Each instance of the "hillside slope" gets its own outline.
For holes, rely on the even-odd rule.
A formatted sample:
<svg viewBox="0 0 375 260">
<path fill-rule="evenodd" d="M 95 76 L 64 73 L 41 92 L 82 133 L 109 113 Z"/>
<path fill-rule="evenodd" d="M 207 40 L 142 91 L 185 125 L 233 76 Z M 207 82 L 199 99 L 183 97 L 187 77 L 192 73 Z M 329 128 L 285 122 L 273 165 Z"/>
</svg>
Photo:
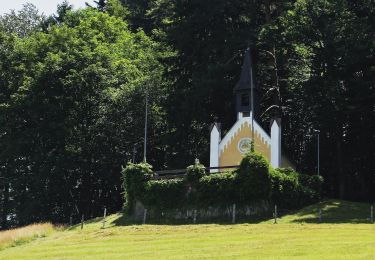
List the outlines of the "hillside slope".
<svg viewBox="0 0 375 260">
<path fill-rule="evenodd" d="M 287 215 L 280 219 L 276 225 L 269 222 L 264 222 L 260 224 L 247 224 L 225 225 L 214 224 L 204 225 L 137 225 L 121 226 L 120 223 L 124 223 L 124 217 L 120 214 L 111 215 L 108 220 L 106 229 L 101 229 L 102 221 L 98 219 L 86 225 L 82 231 L 79 227 L 54 233 L 48 237 L 40 238 L 32 242 L 0 251 L 0 259 L 164 259 L 200 259 L 204 258 L 215 259 L 234 259 L 265 258 L 289 259 L 293 257 L 315 259 L 321 258 L 328 259 L 346 258 L 350 259 L 371 258 L 375 253 L 375 241 L 374 237 L 375 225 L 365 224 L 355 224 L 366 220 L 366 215 L 359 219 L 355 214 L 353 219 L 347 214 L 347 223 L 343 224 L 342 211 L 348 209 L 362 209 L 363 214 L 371 206 L 364 204 L 359 204 L 340 201 L 329 201 L 300 210 L 292 215 Z M 315 212 L 320 208 L 324 208 L 326 216 L 332 216 L 332 220 L 340 218 L 339 224 L 312 224 L 312 219 L 316 219 Z M 302 221 L 306 223 L 295 224 Z"/>
<path fill-rule="evenodd" d="M 353 202 L 338 200 L 328 200 L 323 202 L 311 205 L 295 212 L 290 212 L 284 216 L 278 219 L 278 223 L 323 223 L 348 223 L 357 224 L 361 223 L 365 224 L 370 222 L 371 210 L 370 204 L 364 203 Z M 273 223 L 273 219 L 265 222 L 266 223 Z"/>
</svg>

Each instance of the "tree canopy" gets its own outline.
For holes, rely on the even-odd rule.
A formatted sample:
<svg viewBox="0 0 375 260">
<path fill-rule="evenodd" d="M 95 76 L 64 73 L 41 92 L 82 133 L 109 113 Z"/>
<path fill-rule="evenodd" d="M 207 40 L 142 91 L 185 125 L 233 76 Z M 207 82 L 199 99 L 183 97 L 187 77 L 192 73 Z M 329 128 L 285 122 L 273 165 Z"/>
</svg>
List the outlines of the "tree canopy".
<svg viewBox="0 0 375 260">
<path fill-rule="evenodd" d="M 17 13 L 13 11 L 0 17 L 0 172 L 2 199 L 0 203 L 2 228 L 44 220 L 67 222 L 72 215 L 75 220 L 83 214 L 88 217 L 100 215 L 104 206 L 111 212 L 122 207 L 120 171 L 128 161 L 140 162 L 143 157 L 142 147 L 145 115 L 145 99 L 147 91 L 149 112 L 147 160 L 157 169 L 184 168 L 198 158 L 207 165 L 209 153 L 209 125 L 215 121 L 221 121 L 225 133 L 235 121 L 233 88 L 239 76 L 245 50 L 251 46 L 255 69 L 255 83 L 261 91 L 261 105 L 257 118 L 266 130 L 271 119 L 276 116 L 282 118 L 284 152 L 296 163 L 299 171 L 308 174 L 317 174 L 317 129 L 320 137 L 321 173 L 325 179 L 324 195 L 366 201 L 375 200 L 375 161 L 375 119 L 374 6 L 371 0 L 350 1 L 346 0 L 264 0 L 260 1 L 190 0 L 103 0 L 80 11 L 73 11 L 68 1 L 60 4 L 55 15 L 43 18 L 30 3 Z"/>
<path fill-rule="evenodd" d="M 62 24 L 50 28 L 47 33 L 39 32 L 25 38 L 15 38 L 2 33 L 0 42 L 2 55 L 1 66 L 2 79 L 1 90 L 1 140 L 2 148 L 1 159 L 4 166 L 4 178 L 12 184 L 8 190 L 12 195 L 12 209 L 18 224 L 49 219 L 56 221 L 64 221 L 72 214 L 95 215 L 105 204 L 109 207 L 120 203 L 120 168 L 132 157 L 133 145 L 142 138 L 144 97 L 147 88 L 152 101 L 151 112 L 151 122 L 156 121 L 163 112 L 160 106 L 165 97 L 165 84 L 161 79 L 163 68 L 157 58 L 163 55 L 160 47 L 142 32 L 132 33 L 128 31 L 126 23 L 119 19 L 97 11 L 85 10 L 77 12 L 70 12 Z M 153 126 L 158 127 L 156 122 Z"/>
</svg>

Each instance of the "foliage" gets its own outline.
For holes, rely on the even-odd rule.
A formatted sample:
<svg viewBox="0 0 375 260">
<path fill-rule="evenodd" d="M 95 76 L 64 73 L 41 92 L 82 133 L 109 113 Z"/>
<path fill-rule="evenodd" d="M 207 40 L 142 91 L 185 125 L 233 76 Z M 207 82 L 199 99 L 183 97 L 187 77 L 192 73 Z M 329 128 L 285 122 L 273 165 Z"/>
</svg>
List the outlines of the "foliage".
<svg viewBox="0 0 375 260">
<path fill-rule="evenodd" d="M 149 180 L 152 175 L 151 165 L 146 163 L 142 163 L 138 164 L 128 163 L 128 165 L 123 169 L 122 174 L 123 178 L 123 182 L 122 186 L 124 190 L 125 208 L 131 211 L 134 206 L 135 200 L 142 198 L 146 191 L 145 183 Z"/>
<path fill-rule="evenodd" d="M 295 209 L 312 203 L 319 200 L 323 179 L 318 176 L 312 176 L 300 174 L 291 169 L 270 169 L 268 163 L 262 155 L 252 152 L 244 156 L 240 164 L 240 168 L 235 171 L 218 173 L 205 175 L 205 167 L 199 164 L 187 167 L 187 173 L 184 179 L 157 180 L 148 180 L 151 173 L 151 169 L 149 165 L 139 164 L 129 164 L 123 171 L 124 178 L 125 200 L 131 206 L 137 199 L 149 208 L 160 210 L 168 209 L 208 207 L 213 206 L 226 207 L 234 203 L 248 206 L 261 201 L 267 202 L 271 201 L 275 203 L 282 209 Z"/>
<path fill-rule="evenodd" d="M 108 0 L 105 7 L 107 13 L 113 16 L 126 20 L 126 18 L 130 15 L 129 11 L 126 7 L 122 5 L 120 0 Z"/>
<path fill-rule="evenodd" d="M 319 200 L 321 193 L 321 189 L 323 182 L 322 176 L 311 176 L 303 174 L 299 174 L 291 169 L 276 169 L 271 171 L 272 189 L 272 198 L 273 202 L 281 208 L 289 209 L 298 208 L 302 206 L 308 205 Z"/>
<path fill-rule="evenodd" d="M 249 201 L 268 200 L 270 196 L 271 190 L 271 181 L 269 173 L 269 165 L 265 158 L 260 154 L 254 152 L 250 152 L 245 155 L 240 163 L 240 167 L 238 171 L 237 184 L 237 190 L 240 195 L 240 201 L 245 204 L 249 202 Z"/>
<path fill-rule="evenodd" d="M 222 206 L 226 206 L 235 202 L 238 203 L 249 204 L 260 201 L 269 201 L 271 183 L 268 172 L 268 164 L 262 155 L 251 153 L 243 158 L 238 173 L 234 172 L 212 174 L 205 177 L 205 167 L 201 164 L 189 166 L 184 180 L 147 181 L 146 190 L 144 187 L 144 178 L 141 177 L 134 181 L 125 176 L 125 200 L 129 203 L 133 203 L 137 199 L 149 206 L 160 209 L 187 206 L 193 207 L 217 205 Z M 131 164 L 129 170 L 135 166 Z M 139 176 L 144 176 L 141 172 Z"/>
<path fill-rule="evenodd" d="M 279 169 L 271 171 L 272 189 L 272 199 L 275 204 L 280 208 L 294 208 L 299 206 L 299 185 L 297 176 L 292 174 L 292 175 L 285 174 L 283 171 L 279 171 Z"/>
<path fill-rule="evenodd" d="M 23 5 L 22 9 L 18 11 L 12 10 L 8 13 L 0 16 L 0 26 L 5 32 L 9 33 L 13 33 L 22 38 L 30 35 L 36 32 L 41 31 L 43 23 L 47 18 L 42 14 L 40 14 L 36 6 L 30 3 L 27 3 Z"/>
<path fill-rule="evenodd" d="M 321 160 L 320 171 L 325 178 L 327 195 L 358 199 L 375 198 L 375 191 L 370 187 L 374 182 L 374 170 L 375 142 L 374 136 L 375 120 L 373 111 L 374 97 L 374 51 L 373 44 L 375 7 L 372 0 L 356 1 L 341 0 L 337 1 L 318 0 L 268 1 L 198 1 L 139 0 L 135 1 L 122 1 L 130 11 L 129 22 L 134 30 L 142 28 L 151 36 L 176 50 L 177 56 L 163 61 L 174 66 L 168 75 L 174 83 L 168 98 L 167 113 L 171 128 L 170 138 L 167 142 L 165 163 L 170 167 L 184 167 L 191 158 L 197 157 L 208 163 L 208 142 L 207 127 L 217 118 L 222 123 L 224 131 L 232 126 L 235 119 L 233 99 L 229 98 L 239 75 L 244 51 L 250 44 L 254 60 L 255 85 L 260 88 L 262 99 L 258 120 L 264 127 L 275 114 L 283 117 L 283 146 L 302 172 L 316 172 L 316 136 L 310 136 L 314 129 L 321 129 L 320 142 L 321 158 L 330 158 Z"/>
<path fill-rule="evenodd" d="M 322 191 L 324 180 L 322 176 L 314 175 L 299 174 L 299 182 L 300 182 L 302 186 L 308 187 L 308 188 L 316 193 L 313 197 L 318 198 L 322 192 Z"/>
<path fill-rule="evenodd" d="M 150 105 L 147 158 L 157 169 L 185 167 L 192 158 L 200 158 L 203 163 L 208 163 L 209 143 L 208 126 L 215 120 L 221 121 L 224 131 L 232 126 L 235 118 L 232 92 L 240 73 L 244 50 L 250 45 L 253 54 L 255 85 L 259 87 L 262 98 L 256 120 L 265 127 L 274 115 L 282 117 L 283 133 L 283 150 L 289 154 L 301 172 L 317 172 L 317 136 L 312 129 L 320 129 L 320 171 L 324 178 L 323 195 L 360 200 L 373 200 L 375 196 L 374 181 L 375 155 L 374 70 L 374 28 L 375 7 L 372 0 L 355 1 L 341 0 L 231 1 L 110 0 L 97 2 L 100 13 L 94 7 L 75 12 L 67 2 L 60 4 L 56 14 L 46 20 L 33 6 L 28 5 L 19 12 L 12 11 L 0 17 L 0 170 L 2 199 L 0 203 L 2 228 L 44 220 L 66 222 L 72 214 L 76 219 L 82 214 L 100 216 L 104 205 L 111 211 L 118 210 L 123 203 L 120 189 L 121 166 L 134 157 L 136 162 L 141 160 L 140 146 L 144 121 L 144 97 L 148 88 Z M 321 189 L 319 178 L 299 175 L 297 188 L 315 198 L 309 187 L 314 186 L 313 190 Z M 290 189 L 295 190 L 296 178 L 285 173 L 276 176 Z"/>
<path fill-rule="evenodd" d="M 227 206 L 237 202 L 238 195 L 238 191 L 236 189 L 236 180 L 237 174 L 233 172 L 227 172 L 221 173 L 211 174 L 207 176 L 202 177 L 199 181 L 197 200 L 198 204 L 205 207 L 212 206 Z"/>
<path fill-rule="evenodd" d="M 77 221 L 83 213 L 86 216 L 102 215 L 102 210 L 105 205 L 109 212 L 119 210 L 123 203 L 121 193 L 121 165 L 133 158 L 133 149 L 143 136 L 145 86 L 149 86 L 150 107 L 149 156 L 157 161 L 158 147 L 165 124 L 161 119 L 164 112 L 160 104 L 165 98 L 165 87 L 167 82 L 161 79 L 164 68 L 158 60 L 163 50 L 153 41 L 142 32 L 132 33 L 127 29 L 127 24 L 120 19 L 91 9 L 78 11 L 68 11 L 65 15 L 63 22 L 52 25 L 44 32 L 35 33 L 27 37 L 17 38 L 0 32 L 0 56 L 5 58 L 0 60 L 1 75 L 0 84 L 1 91 L 0 104 L 1 113 L 0 142 L 2 148 L 0 173 L 8 180 L 2 189 L 6 195 L 2 215 L 5 222 L 21 225 L 37 221 L 50 220 L 54 222 L 68 222 L 71 215 Z M 134 160 L 141 159 L 138 152 Z M 11 215 L 13 220 L 6 221 Z"/>
<path fill-rule="evenodd" d="M 367 158 L 375 153 L 374 144 L 375 138 L 370 136 L 375 126 L 373 108 L 374 77 L 374 66 L 370 61 L 374 55 L 372 36 L 375 28 L 373 24 L 374 5 L 367 1 L 355 2 L 344 0 L 335 1 L 313 0 L 298 0 L 291 9 L 280 17 L 273 26 L 277 30 L 264 30 L 265 34 L 273 35 L 278 34 L 284 36 L 273 40 L 278 50 L 279 70 L 286 73 L 284 77 L 285 91 L 283 90 L 285 111 L 283 119 L 285 123 L 285 143 L 296 159 L 302 171 L 311 172 L 316 172 L 316 149 L 317 135 L 310 136 L 306 135 L 306 130 L 313 134 L 313 129 L 320 129 L 320 144 L 321 158 L 330 158 L 321 160 L 320 171 L 325 178 L 326 191 L 331 196 L 338 196 L 342 198 L 363 199 L 374 198 L 374 193 L 368 184 L 375 181 L 370 172 L 374 167 L 374 161 Z M 304 148 L 298 149 L 301 144 Z"/>
<path fill-rule="evenodd" d="M 142 202 L 149 208 L 155 208 L 159 210 L 168 209 L 173 209 L 178 208 L 186 204 L 186 186 L 184 180 L 180 179 L 173 179 L 169 180 L 156 180 L 148 181 L 145 186 L 145 190 Z"/>
<path fill-rule="evenodd" d="M 186 174 L 185 178 L 188 183 L 194 184 L 198 183 L 201 178 L 205 175 L 205 167 L 201 164 L 196 164 L 188 167 L 187 166 Z"/>
<path fill-rule="evenodd" d="M 66 0 L 64 0 L 62 3 L 57 5 L 57 7 L 56 14 L 53 14 L 46 18 L 43 24 L 43 28 L 47 33 L 51 26 L 60 24 L 64 22 L 68 16 L 69 15 L 67 14 L 73 10 L 73 6 L 69 4 L 70 3 Z"/>
<path fill-rule="evenodd" d="M 200 179 L 206 175 L 206 171 L 204 165 L 200 164 L 195 164 L 187 167 L 186 172 L 184 179 L 188 188 L 187 192 L 186 193 L 186 205 L 190 206 L 191 207 L 196 207 L 199 203 L 200 199 L 197 190 L 200 186 Z"/>
</svg>

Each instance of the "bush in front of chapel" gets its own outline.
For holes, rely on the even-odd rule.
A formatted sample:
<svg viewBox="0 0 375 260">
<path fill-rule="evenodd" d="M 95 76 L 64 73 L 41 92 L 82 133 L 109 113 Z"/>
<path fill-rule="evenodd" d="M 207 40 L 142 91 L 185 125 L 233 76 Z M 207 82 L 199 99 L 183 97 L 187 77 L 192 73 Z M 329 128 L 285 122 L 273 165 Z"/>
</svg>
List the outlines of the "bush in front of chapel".
<svg viewBox="0 0 375 260">
<path fill-rule="evenodd" d="M 123 185 L 126 205 L 131 211 L 137 200 L 147 207 L 159 211 L 181 209 L 202 209 L 212 207 L 224 208 L 236 204 L 240 206 L 249 206 L 258 204 L 269 205 L 277 204 L 281 209 L 295 209 L 309 204 L 318 201 L 323 180 L 321 177 L 301 174 L 291 169 L 272 169 L 266 159 L 260 154 L 252 152 L 245 155 L 240 164 L 239 170 L 209 174 L 205 172 L 205 167 L 199 163 L 188 167 L 186 177 L 166 180 L 151 180 L 152 173 L 151 166 L 147 164 L 129 164 L 123 171 Z"/>
<path fill-rule="evenodd" d="M 188 167 L 187 168 L 186 172 L 185 179 L 188 183 L 195 184 L 197 184 L 201 178 L 205 175 L 205 169 L 204 165 L 197 163 L 199 164 L 192 165 Z"/>
<path fill-rule="evenodd" d="M 177 208 L 181 208 L 185 206 L 187 201 L 186 194 L 186 182 L 182 179 L 169 179 L 165 180 L 150 180 L 145 183 L 144 195 L 141 201 L 147 208 L 156 208 L 159 210 L 163 210 Z"/>
<path fill-rule="evenodd" d="M 200 179 L 197 191 L 197 201 L 200 207 L 205 207 L 214 206 L 225 207 L 234 203 L 238 203 L 238 192 L 236 188 L 237 171 L 231 172 L 223 172 L 210 174 L 205 176 Z"/>
<path fill-rule="evenodd" d="M 301 174 L 289 168 L 286 169 L 282 168 L 274 169 L 270 171 L 271 175 L 272 185 L 272 195 L 271 199 L 273 203 L 277 204 L 280 208 L 287 209 L 293 209 L 308 205 L 318 201 L 320 197 L 323 180 L 322 176 Z"/>
<path fill-rule="evenodd" d="M 254 152 L 248 152 L 243 158 L 240 165 L 236 179 L 236 184 L 240 203 L 245 203 L 261 201 L 265 201 L 270 199 L 272 185 L 270 173 L 270 167 L 268 162 L 261 154 Z"/>
<path fill-rule="evenodd" d="M 124 202 L 125 200 L 124 207 L 125 209 L 131 212 L 135 205 L 135 201 L 138 200 L 142 201 L 145 193 L 145 183 L 151 178 L 153 173 L 152 170 L 152 166 L 146 163 L 135 164 L 133 163 L 128 163 L 126 167 L 122 169 L 122 178 L 123 180 L 122 187 L 124 190 Z"/>
</svg>

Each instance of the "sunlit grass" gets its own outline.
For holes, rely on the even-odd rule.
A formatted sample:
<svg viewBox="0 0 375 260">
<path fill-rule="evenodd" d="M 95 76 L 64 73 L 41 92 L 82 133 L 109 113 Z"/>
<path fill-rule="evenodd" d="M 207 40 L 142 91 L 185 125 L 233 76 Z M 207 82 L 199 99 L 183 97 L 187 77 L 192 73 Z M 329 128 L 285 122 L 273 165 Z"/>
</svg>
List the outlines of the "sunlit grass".
<svg viewBox="0 0 375 260">
<path fill-rule="evenodd" d="M 371 219 L 371 205 L 366 203 L 351 202 L 347 201 L 337 200 L 328 200 L 323 202 L 315 204 L 294 212 L 290 212 L 290 213 L 278 219 L 278 223 L 328 223 L 337 224 L 341 223 L 354 224 L 366 224 L 370 223 Z M 264 223 L 273 223 L 274 219 L 266 221 Z"/>
<path fill-rule="evenodd" d="M 368 223 L 369 205 L 333 200 L 311 206 L 289 215 L 285 216 L 278 220 L 278 224 L 272 224 L 272 220 L 256 224 L 237 224 L 233 225 L 211 224 L 183 225 L 130 225 L 125 216 L 120 213 L 109 216 L 106 223 L 106 228 L 102 229 L 102 219 L 99 218 L 86 223 L 82 231 L 79 225 L 62 232 L 55 232 L 42 239 L 37 239 L 32 242 L 0 251 L 0 259 L 169 259 L 294 259 L 372 259 L 375 254 L 375 225 Z M 319 208 L 323 211 L 329 223 L 316 223 Z"/>
<path fill-rule="evenodd" d="M 36 238 L 44 237 L 53 232 L 54 228 L 52 224 L 48 223 L 44 223 L 40 224 L 34 224 L 20 228 L 13 229 L 0 232 L 0 249 L 3 249 L 10 246 L 16 246 L 32 240 Z"/>
<path fill-rule="evenodd" d="M 104 229 L 100 229 L 98 222 L 97 229 L 93 226 L 82 229 L 59 232 L 45 238 L 36 240 L 30 243 L 0 251 L 0 259 L 205 259 L 252 259 L 257 258 L 280 259 L 302 258 L 317 259 L 371 259 L 375 254 L 375 226 L 367 224 L 256 224 L 221 225 L 214 224 L 206 225 L 181 225 L 177 226 L 169 225 L 118 226 Z"/>
</svg>

